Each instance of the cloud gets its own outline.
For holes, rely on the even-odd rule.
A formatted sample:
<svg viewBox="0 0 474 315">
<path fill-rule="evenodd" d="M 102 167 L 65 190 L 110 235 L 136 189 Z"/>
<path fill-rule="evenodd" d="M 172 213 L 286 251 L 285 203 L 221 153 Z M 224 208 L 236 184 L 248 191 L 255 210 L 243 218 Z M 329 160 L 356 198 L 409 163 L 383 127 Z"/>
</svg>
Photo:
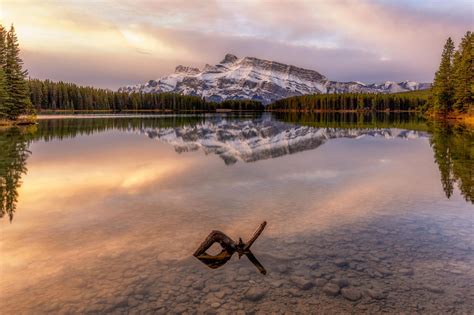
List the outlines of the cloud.
<svg viewBox="0 0 474 315">
<path fill-rule="evenodd" d="M 435 2 L 418 2 L 405 0 L 401 2 L 358 0 L 318 1 L 183 1 L 129 1 L 123 0 L 94 2 L 72 1 L 50 1 L 44 2 L 3 0 L 1 20 L 3 24 L 15 23 L 24 52 L 24 59 L 31 76 L 64 80 L 113 88 L 128 83 L 138 83 L 170 73 L 177 64 L 187 64 L 195 66 L 218 62 L 227 51 L 242 56 L 252 56 L 275 60 L 316 70 L 334 80 L 357 80 L 366 82 L 407 79 L 430 82 L 437 66 L 442 45 L 449 35 L 458 40 L 471 26 L 472 5 L 465 1 Z"/>
</svg>

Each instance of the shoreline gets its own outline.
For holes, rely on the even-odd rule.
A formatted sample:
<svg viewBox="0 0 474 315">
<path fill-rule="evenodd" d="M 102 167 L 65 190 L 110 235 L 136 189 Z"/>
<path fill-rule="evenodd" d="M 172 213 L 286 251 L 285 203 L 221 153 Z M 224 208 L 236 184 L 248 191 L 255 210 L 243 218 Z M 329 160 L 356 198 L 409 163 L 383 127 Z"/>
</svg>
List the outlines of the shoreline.
<svg viewBox="0 0 474 315">
<path fill-rule="evenodd" d="M 37 117 L 35 116 L 34 118 L 30 117 L 26 118 L 27 117 L 20 118 L 17 120 L 0 120 L 0 127 L 4 127 L 21 126 L 33 125 L 37 124 Z"/>
<path fill-rule="evenodd" d="M 424 115 L 430 120 L 435 121 L 442 121 L 450 123 L 457 123 L 464 124 L 470 127 L 474 127 L 474 113 L 468 114 L 467 113 L 457 114 L 451 113 L 447 115 L 439 115 L 432 113 L 428 113 Z"/>
<path fill-rule="evenodd" d="M 363 110 L 315 110 L 311 111 L 305 110 L 267 110 L 263 111 L 241 110 L 227 110 L 217 110 L 213 111 L 199 110 L 178 111 L 166 110 L 129 110 L 118 112 L 111 110 L 97 110 L 73 111 L 67 110 L 45 111 L 41 111 L 33 117 L 21 117 L 17 121 L 5 120 L 0 120 L 0 126 L 4 127 L 15 126 L 32 125 L 37 124 L 39 120 L 53 119 L 82 118 L 130 118 L 151 117 L 158 115 L 165 117 L 171 117 L 181 115 L 206 114 L 245 113 L 265 112 L 274 113 L 299 113 L 303 114 L 322 113 L 359 113 L 363 114 L 372 113 L 417 113 L 424 116 L 427 120 L 434 121 L 442 121 L 450 123 L 459 123 L 474 128 L 474 114 L 457 114 L 451 113 L 447 115 L 442 115 L 431 113 L 425 113 L 414 110 L 385 110 L 381 111 Z"/>
</svg>

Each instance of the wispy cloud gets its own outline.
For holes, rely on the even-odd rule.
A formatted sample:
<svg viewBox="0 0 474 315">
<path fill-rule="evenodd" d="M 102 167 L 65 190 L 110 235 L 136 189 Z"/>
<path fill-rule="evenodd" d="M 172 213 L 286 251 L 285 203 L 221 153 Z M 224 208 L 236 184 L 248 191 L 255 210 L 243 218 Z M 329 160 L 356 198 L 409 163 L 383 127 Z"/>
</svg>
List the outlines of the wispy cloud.
<svg viewBox="0 0 474 315">
<path fill-rule="evenodd" d="M 380 1 L 360 0 L 314 1 L 216 1 L 147 1 L 143 0 L 63 1 L 3 0 L 0 6 L 0 18 L 3 24 L 15 23 L 24 51 L 25 62 L 32 76 L 73 81 L 115 88 L 126 83 L 140 82 L 169 73 L 178 64 L 202 65 L 219 61 L 226 52 L 272 59 L 314 69 L 335 80 L 381 81 L 410 79 L 429 82 L 437 66 L 441 48 L 445 39 L 450 35 L 458 40 L 472 25 L 473 5 L 467 1 Z"/>
</svg>

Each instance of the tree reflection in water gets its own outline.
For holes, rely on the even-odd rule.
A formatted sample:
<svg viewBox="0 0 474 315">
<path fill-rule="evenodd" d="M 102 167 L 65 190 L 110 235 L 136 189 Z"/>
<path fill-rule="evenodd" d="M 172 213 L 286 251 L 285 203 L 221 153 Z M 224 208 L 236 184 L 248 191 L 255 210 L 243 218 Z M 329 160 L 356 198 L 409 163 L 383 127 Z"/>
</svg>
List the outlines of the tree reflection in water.
<svg viewBox="0 0 474 315">
<path fill-rule="evenodd" d="M 429 130 L 431 134 L 430 142 L 434 152 L 434 157 L 435 161 L 438 165 L 440 172 L 442 185 L 448 199 L 453 195 L 454 184 L 456 183 L 465 200 L 474 204 L 474 130 L 462 125 L 454 125 L 441 122 L 434 122 L 429 125 Z"/>
<path fill-rule="evenodd" d="M 16 204 L 18 200 L 18 190 L 22 184 L 21 177 L 27 172 L 26 163 L 28 157 L 31 153 L 28 149 L 30 136 L 35 132 L 36 126 L 31 127 L 16 127 L 0 129 L 0 215 L 0 219 L 7 215 L 11 223 L 16 209 Z"/>
</svg>

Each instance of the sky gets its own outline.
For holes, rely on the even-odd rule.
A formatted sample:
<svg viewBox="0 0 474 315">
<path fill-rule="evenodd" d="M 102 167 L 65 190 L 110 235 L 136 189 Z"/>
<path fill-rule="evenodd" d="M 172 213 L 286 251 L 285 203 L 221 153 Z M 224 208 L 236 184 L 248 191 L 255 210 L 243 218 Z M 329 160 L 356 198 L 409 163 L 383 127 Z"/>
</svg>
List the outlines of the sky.
<svg viewBox="0 0 474 315">
<path fill-rule="evenodd" d="M 457 44 L 466 31 L 474 29 L 474 2 L 467 0 L 420 1 L 416 0 L 327 0 L 297 1 L 275 0 L 221 0 L 176 0 L 170 1 L 114 0 L 0 0 L 0 23 L 7 26 L 14 23 L 20 42 L 25 67 L 33 78 L 69 81 L 81 84 L 114 89 L 127 84 L 141 83 L 172 73 L 177 64 L 202 67 L 207 63 L 216 64 L 229 52 L 241 57 L 248 56 L 277 61 L 318 71 L 332 80 L 374 82 L 412 80 L 430 83 L 438 66 L 442 47 L 447 37 L 451 36 Z"/>
</svg>

